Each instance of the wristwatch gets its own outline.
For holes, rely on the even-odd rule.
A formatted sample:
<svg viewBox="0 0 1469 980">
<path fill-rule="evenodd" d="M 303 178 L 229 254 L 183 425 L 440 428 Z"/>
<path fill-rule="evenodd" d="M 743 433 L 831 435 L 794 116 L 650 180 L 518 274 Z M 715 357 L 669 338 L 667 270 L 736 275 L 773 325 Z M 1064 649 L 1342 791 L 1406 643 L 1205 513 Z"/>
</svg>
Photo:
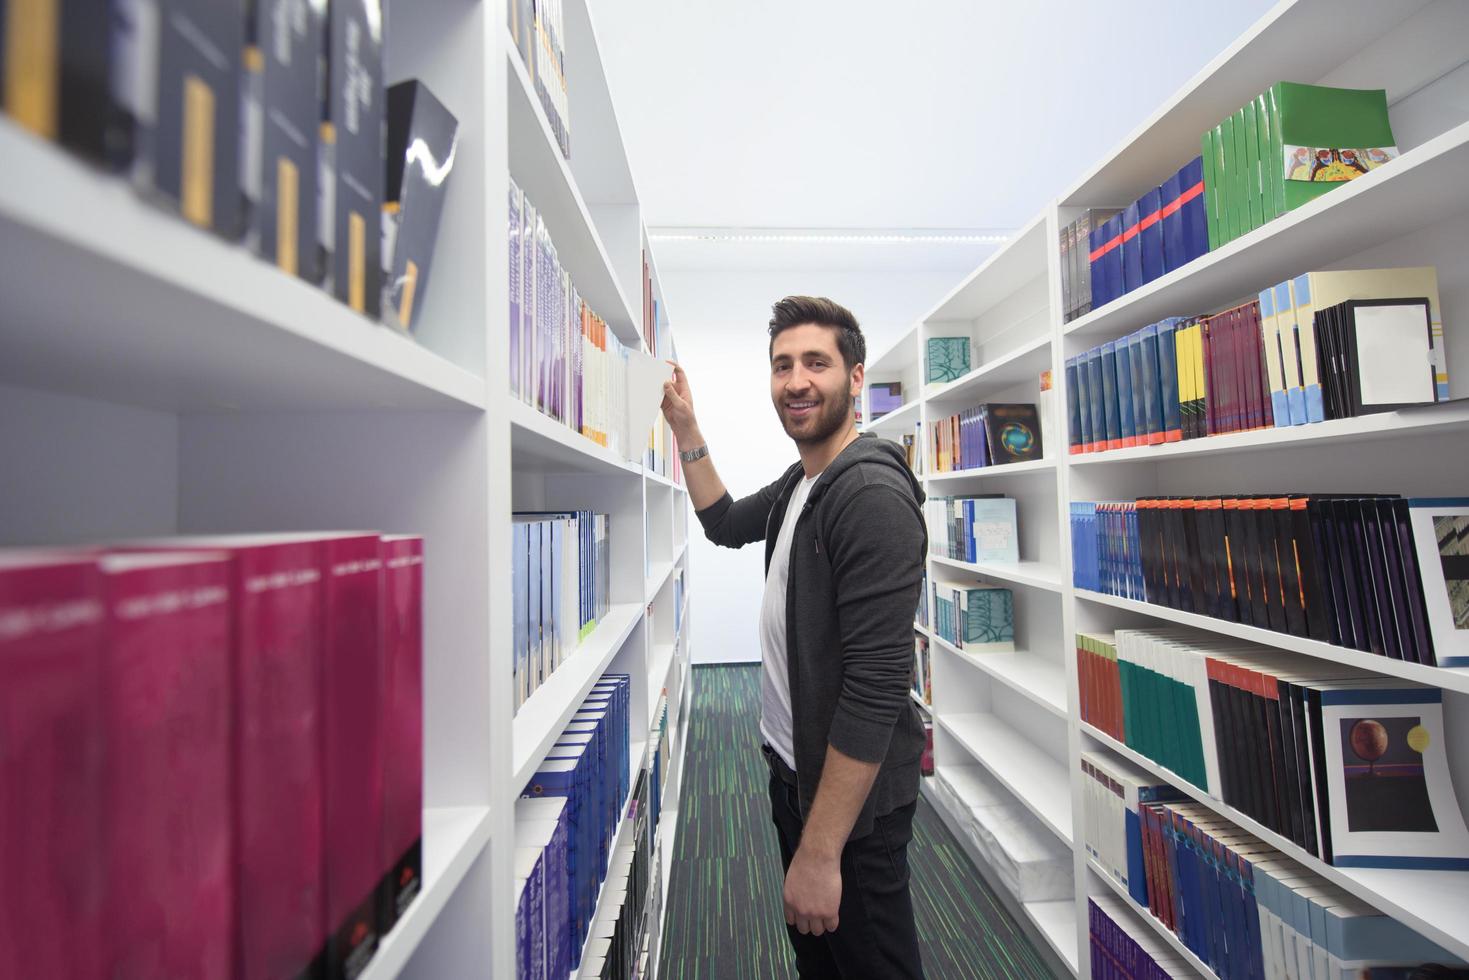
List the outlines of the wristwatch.
<svg viewBox="0 0 1469 980">
<path fill-rule="evenodd" d="M 708 450 L 707 443 L 694 449 L 686 451 L 680 450 L 679 456 L 682 463 L 688 464 L 704 458 L 708 455 Z"/>
</svg>

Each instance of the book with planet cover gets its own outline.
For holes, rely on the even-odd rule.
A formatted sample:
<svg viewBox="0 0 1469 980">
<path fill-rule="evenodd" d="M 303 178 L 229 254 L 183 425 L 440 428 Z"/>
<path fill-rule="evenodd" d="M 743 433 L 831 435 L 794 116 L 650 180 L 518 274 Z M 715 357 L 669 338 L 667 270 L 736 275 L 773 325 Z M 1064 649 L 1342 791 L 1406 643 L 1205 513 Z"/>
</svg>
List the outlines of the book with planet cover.
<svg viewBox="0 0 1469 980">
<path fill-rule="evenodd" d="M 1037 460 L 1044 456 L 1040 421 L 1036 404 L 989 404 L 980 406 L 990 465 L 999 465 Z"/>
</svg>

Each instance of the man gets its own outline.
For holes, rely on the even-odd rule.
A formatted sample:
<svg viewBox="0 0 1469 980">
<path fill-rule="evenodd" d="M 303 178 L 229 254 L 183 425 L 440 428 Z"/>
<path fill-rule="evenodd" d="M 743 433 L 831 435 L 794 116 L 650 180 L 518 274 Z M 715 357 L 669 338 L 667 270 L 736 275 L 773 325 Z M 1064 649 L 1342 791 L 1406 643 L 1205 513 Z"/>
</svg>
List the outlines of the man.
<svg viewBox="0 0 1469 980">
<path fill-rule="evenodd" d="M 771 397 L 786 433 L 794 441 L 801 459 L 768 487 L 734 502 L 714 468 L 695 416 L 688 380 L 676 364 L 674 380 L 666 384 L 662 409 L 679 443 L 688 489 L 708 539 L 729 548 L 765 540 L 766 580 L 759 628 L 762 656 L 762 750 L 771 769 L 770 794 L 785 870 L 784 914 L 802 978 L 922 978 L 922 969 L 908 883 L 907 849 L 915 810 L 924 737 L 921 719 L 909 698 L 913 657 L 912 622 L 919 599 L 926 547 L 921 491 L 896 444 L 856 432 L 853 407 L 864 379 L 865 342 L 854 315 L 829 299 L 795 296 L 776 302 L 769 325 Z"/>
</svg>

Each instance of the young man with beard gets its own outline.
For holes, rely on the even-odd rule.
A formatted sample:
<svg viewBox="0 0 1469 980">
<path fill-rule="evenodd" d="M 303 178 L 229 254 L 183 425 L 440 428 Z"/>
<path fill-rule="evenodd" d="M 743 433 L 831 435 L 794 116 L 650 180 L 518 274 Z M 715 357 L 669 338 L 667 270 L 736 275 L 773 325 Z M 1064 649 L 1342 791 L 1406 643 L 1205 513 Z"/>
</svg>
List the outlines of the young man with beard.
<svg viewBox="0 0 1469 980">
<path fill-rule="evenodd" d="M 688 488 L 707 537 L 717 545 L 735 548 L 764 540 L 766 573 L 759 631 L 762 656 L 762 750 L 769 765 L 772 812 L 785 865 L 784 912 L 802 978 L 920 978 L 922 969 L 910 895 L 907 852 L 919 783 L 919 759 L 925 743 L 921 718 L 909 697 L 913 660 L 912 621 L 917 607 L 927 546 L 921 508 L 924 495 L 895 444 L 855 430 L 853 405 L 864 380 L 865 341 L 852 313 L 828 299 L 792 295 L 775 304 L 769 326 L 770 398 L 801 459 L 768 486 L 736 502 L 716 472 L 697 421 L 687 378 L 675 364 L 675 380 L 666 384 L 662 409 L 679 443 Z"/>
</svg>

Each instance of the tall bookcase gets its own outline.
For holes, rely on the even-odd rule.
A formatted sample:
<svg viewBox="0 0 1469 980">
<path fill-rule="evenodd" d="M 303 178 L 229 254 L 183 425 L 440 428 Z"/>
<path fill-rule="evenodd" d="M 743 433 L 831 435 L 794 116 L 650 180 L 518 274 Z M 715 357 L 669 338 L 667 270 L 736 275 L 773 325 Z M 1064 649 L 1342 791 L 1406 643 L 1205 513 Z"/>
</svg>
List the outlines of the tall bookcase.
<svg viewBox="0 0 1469 980">
<path fill-rule="evenodd" d="M 868 367 L 868 382 L 902 381 L 908 401 L 866 428 L 891 439 L 982 401 L 1040 403 L 1045 457 L 1035 462 L 922 477 L 930 496 L 1001 492 L 1017 500 L 1021 561 L 1016 565 L 970 565 L 930 556 L 929 575 L 1009 585 L 1016 599 L 1016 654 L 988 655 L 957 650 L 929 635 L 936 766 L 977 765 L 986 770 L 1072 854 L 1073 899 L 1025 903 L 999 885 L 1003 897 L 1051 958 L 1073 976 L 1088 976 L 1086 900 L 1116 887 L 1086 856 L 1080 751 L 1105 746 L 1171 783 L 1179 779 L 1080 721 L 1074 633 L 1178 624 L 1444 688 L 1450 759 L 1461 805 L 1469 813 L 1469 671 L 1424 667 L 1072 587 L 1069 502 L 1127 499 L 1148 493 L 1386 491 L 1418 496 L 1462 495 L 1469 482 L 1469 409 L 1455 401 L 1409 415 L 1397 413 L 1083 455 L 1067 453 L 1065 359 L 1166 316 L 1223 309 L 1306 270 L 1433 264 L 1438 268 L 1453 396 L 1463 396 L 1469 375 L 1469 194 L 1449 176 L 1469 172 L 1469 8 L 1449 0 L 1423 0 L 1386 7 L 1361 0 L 1284 0 L 1209 64 L 1091 171 L 1052 202 Z M 1126 205 L 1197 154 L 1204 130 L 1279 79 L 1387 90 L 1400 159 L 1072 322 L 1063 323 L 1057 243 L 1060 231 L 1085 208 Z M 1193 799 L 1463 958 L 1469 959 L 1469 873 L 1337 868 L 1324 864 L 1236 810 L 1189 787 L 1180 785 Z M 924 342 L 933 336 L 969 336 L 972 371 L 942 386 L 923 385 Z M 1154 931 L 1207 978 L 1209 968 L 1145 913 L 1127 927 Z M 967 847 L 972 846 L 943 793 L 927 793 Z M 1040 392 L 1042 371 L 1051 371 L 1053 391 Z"/>
<path fill-rule="evenodd" d="M 363 527 L 426 536 L 424 889 L 373 960 L 366 978 L 509 977 L 515 972 L 514 804 L 530 773 L 597 677 L 609 669 L 632 674 L 634 766 L 648 741 L 660 692 L 669 691 L 670 756 L 661 826 L 661 897 L 666 894 L 689 696 L 688 601 L 676 617 L 674 577 L 688 584 L 687 493 L 667 477 L 622 459 L 510 398 L 507 217 L 511 177 L 534 201 L 579 292 L 626 344 L 643 350 L 641 300 L 646 233 L 585 0 L 564 3 L 573 157 L 563 159 L 514 43 L 502 1 L 386 0 L 386 79 L 422 78 L 461 122 L 460 142 L 416 339 L 363 319 L 326 294 L 140 200 L 122 179 L 98 172 L 0 118 L 0 297 L 0 544 L 62 544 L 171 533 Z M 611 514 L 612 611 L 561 668 L 516 712 L 512 693 L 511 512 L 545 508 L 588 508 Z"/>
</svg>

